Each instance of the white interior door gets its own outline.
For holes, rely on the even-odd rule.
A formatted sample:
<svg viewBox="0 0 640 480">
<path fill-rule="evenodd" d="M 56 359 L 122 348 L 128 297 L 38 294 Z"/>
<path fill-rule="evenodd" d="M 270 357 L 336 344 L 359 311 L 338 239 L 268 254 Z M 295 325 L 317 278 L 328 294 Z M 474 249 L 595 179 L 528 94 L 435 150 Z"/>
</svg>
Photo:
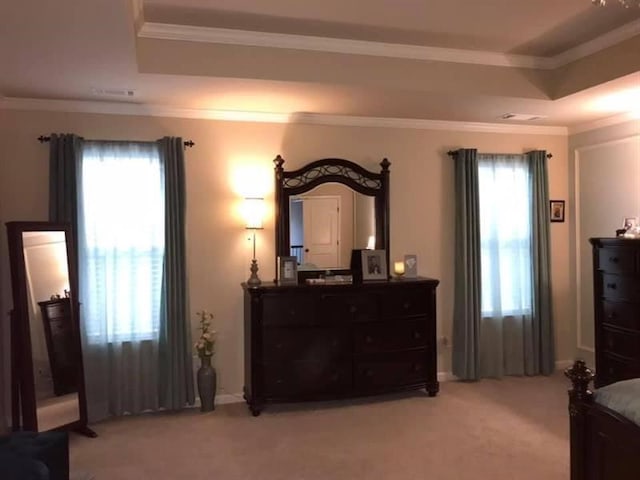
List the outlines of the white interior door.
<svg viewBox="0 0 640 480">
<path fill-rule="evenodd" d="M 304 262 L 313 264 L 320 268 L 334 268 L 340 264 L 339 244 L 340 240 L 339 218 L 340 198 L 331 196 L 311 197 L 303 197 L 303 210 Z"/>
</svg>

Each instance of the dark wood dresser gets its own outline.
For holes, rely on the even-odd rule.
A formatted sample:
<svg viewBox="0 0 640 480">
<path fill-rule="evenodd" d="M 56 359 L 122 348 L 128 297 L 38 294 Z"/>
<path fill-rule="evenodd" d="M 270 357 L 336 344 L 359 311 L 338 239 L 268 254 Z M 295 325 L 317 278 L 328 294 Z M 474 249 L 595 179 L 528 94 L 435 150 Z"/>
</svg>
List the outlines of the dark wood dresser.
<svg viewBox="0 0 640 480">
<path fill-rule="evenodd" d="M 255 289 L 244 286 L 245 379 L 244 396 L 252 413 L 257 417 L 266 403 L 342 398 L 425 388 L 431 397 L 437 394 L 436 295 L 437 280 L 420 278 L 354 284 L 281 286 L 266 283 Z"/>
<path fill-rule="evenodd" d="M 41 310 L 46 343 L 51 370 L 54 392 L 56 397 L 77 391 L 77 375 L 78 367 L 77 362 L 78 354 L 75 347 L 74 334 L 71 315 L 71 306 L 69 297 L 52 300 L 38 303 Z"/>
<path fill-rule="evenodd" d="M 621 380 L 640 377 L 640 239 L 608 238 L 592 238 L 594 271 L 595 323 L 596 388 Z"/>
</svg>

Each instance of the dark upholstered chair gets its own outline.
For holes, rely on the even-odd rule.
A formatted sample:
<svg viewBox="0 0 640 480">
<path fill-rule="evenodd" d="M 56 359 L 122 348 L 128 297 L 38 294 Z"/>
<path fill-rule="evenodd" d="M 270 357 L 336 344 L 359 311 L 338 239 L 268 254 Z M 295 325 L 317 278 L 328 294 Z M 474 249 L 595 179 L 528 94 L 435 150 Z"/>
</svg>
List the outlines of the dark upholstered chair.
<svg viewBox="0 0 640 480">
<path fill-rule="evenodd" d="M 68 434 L 64 432 L 44 432 L 40 433 L 26 432 L 17 432 L 0 438 L 0 475 L 3 480 L 69 480 L 69 461 Z"/>
</svg>

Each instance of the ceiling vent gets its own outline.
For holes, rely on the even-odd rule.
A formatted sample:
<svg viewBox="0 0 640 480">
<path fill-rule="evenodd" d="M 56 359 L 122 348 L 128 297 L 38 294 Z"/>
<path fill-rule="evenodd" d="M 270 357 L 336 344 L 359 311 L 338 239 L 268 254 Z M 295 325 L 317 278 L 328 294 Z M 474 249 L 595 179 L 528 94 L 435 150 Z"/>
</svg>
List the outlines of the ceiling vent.
<svg viewBox="0 0 640 480">
<path fill-rule="evenodd" d="M 499 117 L 504 120 L 523 121 L 531 121 L 539 119 L 546 118 L 545 116 L 530 114 L 507 113 Z"/>
<path fill-rule="evenodd" d="M 129 89 L 103 88 L 92 88 L 91 90 L 93 95 L 99 96 L 122 97 L 133 97 L 135 94 L 135 90 Z"/>
</svg>

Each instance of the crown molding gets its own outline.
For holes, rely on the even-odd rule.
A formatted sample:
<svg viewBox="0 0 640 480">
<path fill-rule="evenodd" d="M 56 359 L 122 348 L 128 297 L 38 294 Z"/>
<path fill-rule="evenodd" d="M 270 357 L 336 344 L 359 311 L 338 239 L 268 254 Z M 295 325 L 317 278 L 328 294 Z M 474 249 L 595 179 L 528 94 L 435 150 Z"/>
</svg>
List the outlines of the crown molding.
<svg viewBox="0 0 640 480">
<path fill-rule="evenodd" d="M 135 29 L 136 33 L 143 27 L 144 23 L 144 9 L 143 0 L 131 0 L 130 5 L 131 10 Z"/>
<path fill-rule="evenodd" d="M 544 57 L 508 54 L 493 52 L 402 44 L 324 37 L 208 27 L 147 22 L 143 23 L 137 33 L 140 38 L 160 39 L 245 46 L 277 48 L 345 54 L 351 54 L 430 61 L 483 65 L 503 67 L 545 69 L 551 70 L 573 62 L 638 35 L 640 28 L 640 20 L 636 20 L 583 44 L 551 57 Z"/>
<path fill-rule="evenodd" d="M 291 49 L 344 54 L 349 54 L 431 61 L 472 64 L 506 67 L 547 69 L 554 68 L 550 58 L 506 54 L 494 52 L 445 48 L 358 40 L 290 34 L 195 26 L 145 22 L 137 35 L 142 38 L 224 44 L 231 45 Z"/>
<path fill-rule="evenodd" d="M 544 126 L 434 120 L 379 117 L 347 116 L 306 113 L 280 113 L 195 109 L 119 102 L 99 102 L 95 101 L 39 99 L 4 97 L 0 99 L 0 109 L 104 114 L 161 117 L 246 122 L 292 124 L 309 124 L 335 126 L 409 129 L 428 130 L 460 131 L 486 133 L 525 134 L 567 136 L 568 128 L 560 126 Z"/>
<path fill-rule="evenodd" d="M 572 135 L 584 132 L 612 126 L 628 122 L 637 121 L 640 132 L 640 114 L 628 112 L 605 118 L 569 127 L 568 130 L 569 135 Z"/>
<path fill-rule="evenodd" d="M 555 56 L 550 58 L 550 62 L 551 68 L 558 68 L 605 49 L 639 35 L 640 33 L 640 19 L 638 19 L 600 36 L 592 40 L 573 48 L 567 50 Z"/>
<path fill-rule="evenodd" d="M 335 126 L 368 127 L 430 130 L 460 131 L 486 133 L 532 134 L 565 136 L 569 133 L 566 127 L 558 126 L 546 126 L 511 124 L 474 122 L 451 121 L 423 119 L 411 119 L 379 117 L 346 116 L 303 113 L 292 114 L 292 123 L 301 123 L 331 125 Z"/>
</svg>

